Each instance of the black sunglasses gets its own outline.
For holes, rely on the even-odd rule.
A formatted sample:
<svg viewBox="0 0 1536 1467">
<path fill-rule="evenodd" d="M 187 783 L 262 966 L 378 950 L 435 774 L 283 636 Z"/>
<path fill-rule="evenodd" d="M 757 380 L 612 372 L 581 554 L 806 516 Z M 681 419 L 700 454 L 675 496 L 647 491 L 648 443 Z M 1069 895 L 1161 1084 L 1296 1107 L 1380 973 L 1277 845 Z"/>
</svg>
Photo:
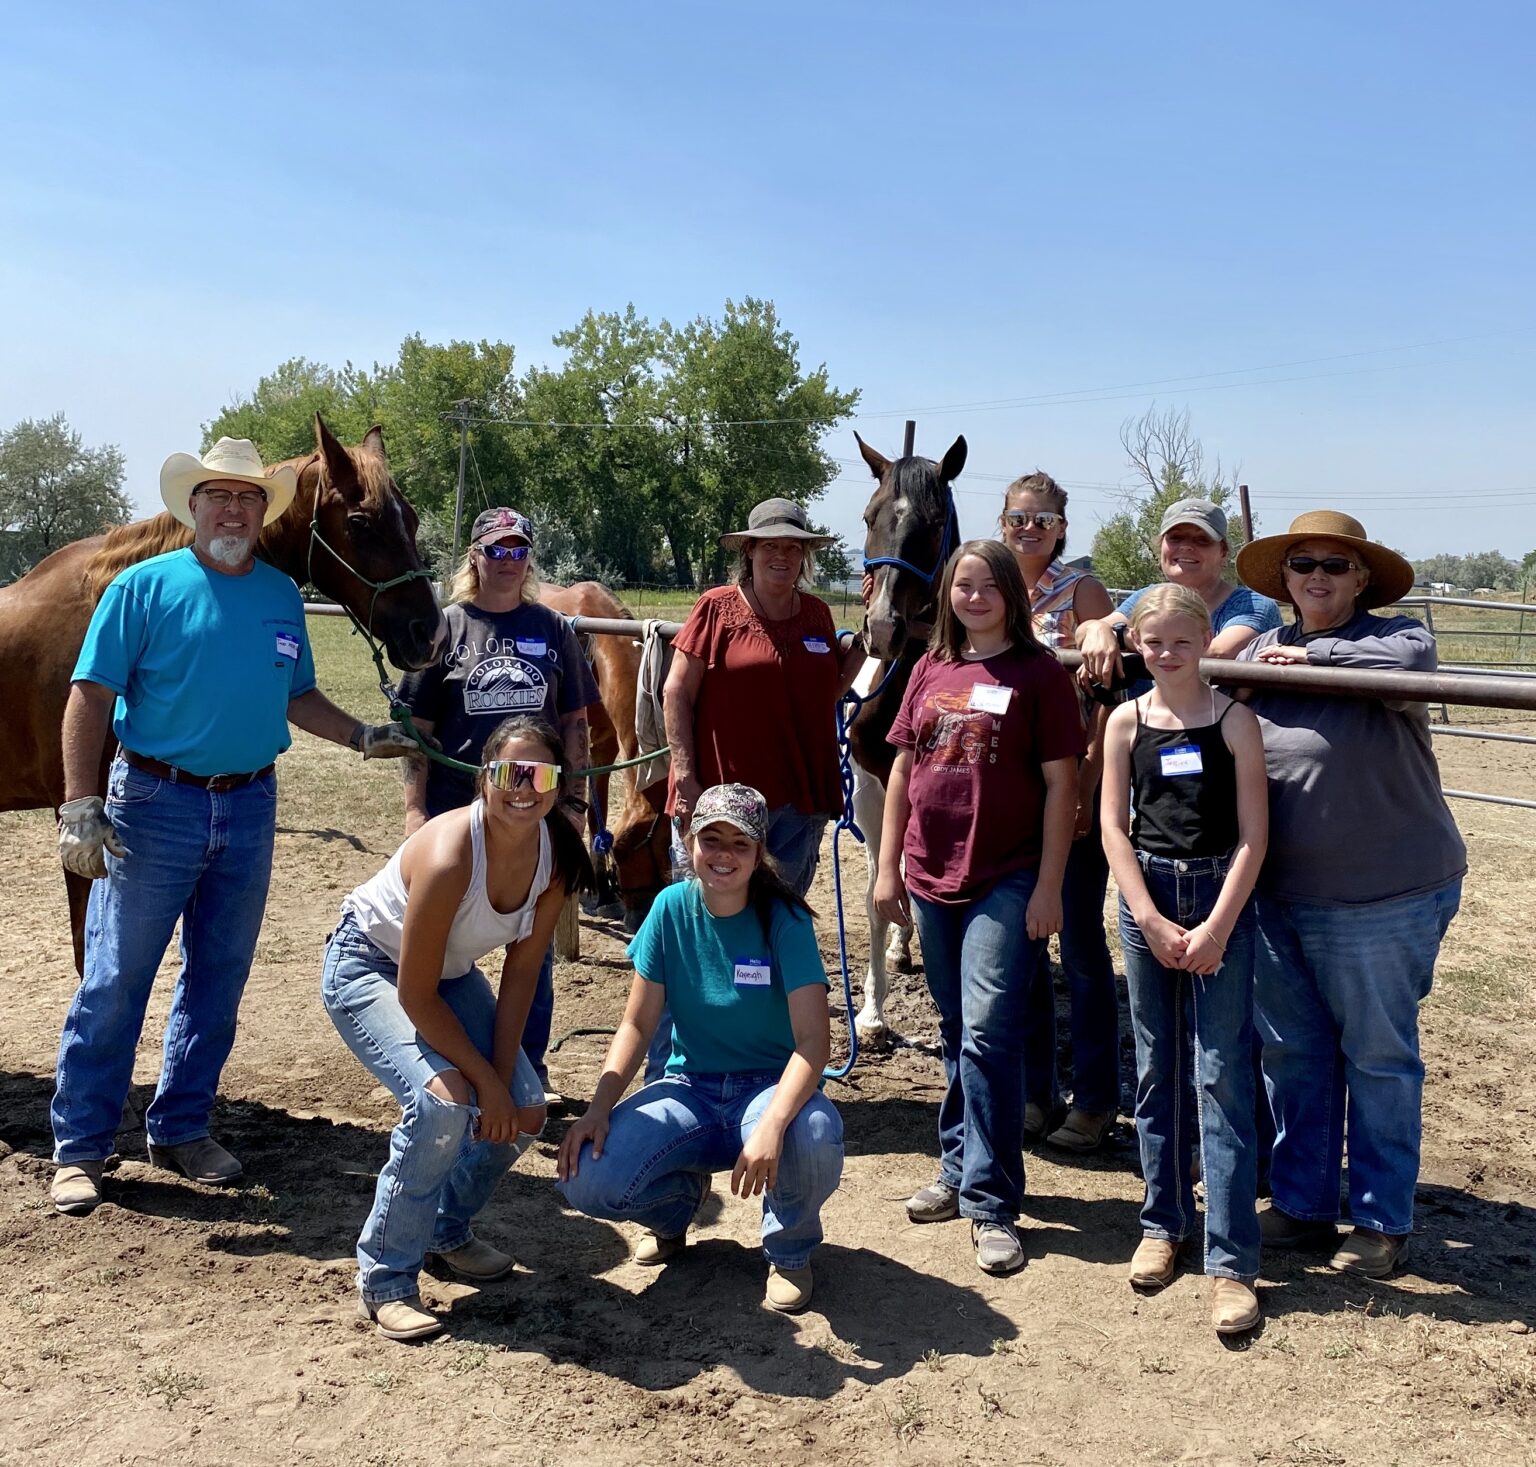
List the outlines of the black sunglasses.
<svg viewBox="0 0 1536 1467">
<path fill-rule="evenodd" d="M 1340 577 L 1360 568 L 1356 562 L 1341 556 L 1331 556 L 1321 559 L 1303 554 L 1286 558 L 1284 565 L 1298 575 L 1309 575 L 1320 568 L 1330 577 Z"/>
</svg>

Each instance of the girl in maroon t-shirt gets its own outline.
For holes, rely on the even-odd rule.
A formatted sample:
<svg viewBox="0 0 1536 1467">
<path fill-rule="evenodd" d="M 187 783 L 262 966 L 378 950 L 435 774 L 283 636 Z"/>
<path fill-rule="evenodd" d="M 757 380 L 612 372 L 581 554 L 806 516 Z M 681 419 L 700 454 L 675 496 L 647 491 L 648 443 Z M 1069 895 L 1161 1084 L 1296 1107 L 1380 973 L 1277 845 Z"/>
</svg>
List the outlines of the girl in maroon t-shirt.
<svg viewBox="0 0 1536 1467">
<path fill-rule="evenodd" d="M 876 906 L 883 916 L 906 927 L 915 920 L 922 943 L 928 987 L 939 1012 L 941 1045 L 948 1085 L 939 1113 L 940 1176 L 908 1200 L 908 1216 L 917 1223 L 969 1217 L 977 1265 L 989 1273 L 1011 1272 L 1025 1261 L 1014 1223 L 1023 1198 L 1023 1041 L 1027 991 L 1044 943 L 1062 925 L 1061 882 L 1074 826 L 1078 757 L 1085 751 L 1082 724 L 1070 677 L 1034 638 L 1027 591 L 1011 552 L 994 540 L 963 543 L 945 567 L 930 650 L 918 661 L 889 742 L 901 749 L 888 782 Z"/>
</svg>

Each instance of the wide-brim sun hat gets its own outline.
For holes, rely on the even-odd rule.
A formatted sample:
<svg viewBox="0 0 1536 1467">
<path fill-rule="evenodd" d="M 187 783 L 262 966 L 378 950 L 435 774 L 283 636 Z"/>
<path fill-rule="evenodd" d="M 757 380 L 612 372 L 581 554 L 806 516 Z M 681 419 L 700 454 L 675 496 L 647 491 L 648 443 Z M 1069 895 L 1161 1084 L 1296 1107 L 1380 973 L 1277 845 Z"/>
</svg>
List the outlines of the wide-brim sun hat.
<svg viewBox="0 0 1536 1467">
<path fill-rule="evenodd" d="M 1338 511 L 1316 510 L 1297 515 L 1286 532 L 1257 539 L 1242 547 L 1236 559 L 1236 570 L 1247 587 L 1283 602 L 1291 602 L 1284 585 L 1284 561 L 1290 548 L 1302 540 L 1327 539 L 1348 546 L 1370 571 L 1370 580 L 1356 602 L 1362 610 L 1393 604 L 1410 592 L 1416 575 L 1410 563 L 1396 552 L 1367 538 L 1363 525 L 1351 516 Z"/>
<path fill-rule="evenodd" d="M 180 522 L 190 528 L 196 528 L 190 506 L 190 497 L 196 486 L 215 480 L 239 481 L 263 489 L 269 495 L 263 525 L 270 525 L 288 508 L 296 493 L 297 473 L 290 465 L 267 470 L 251 440 L 223 437 L 200 458 L 186 453 L 172 454 L 161 467 L 160 482 L 162 499 L 168 511 Z"/>
<path fill-rule="evenodd" d="M 801 506 L 786 498 L 772 498 L 755 505 L 749 514 L 747 529 L 719 536 L 717 544 L 726 551 L 740 551 L 750 540 L 769 539 L 793 539 L 805 542 L 807 549 L 823 548 L 834 543 L 835 536 L 815 532 L 810 528 L 805 510 Z"/>
</svg>

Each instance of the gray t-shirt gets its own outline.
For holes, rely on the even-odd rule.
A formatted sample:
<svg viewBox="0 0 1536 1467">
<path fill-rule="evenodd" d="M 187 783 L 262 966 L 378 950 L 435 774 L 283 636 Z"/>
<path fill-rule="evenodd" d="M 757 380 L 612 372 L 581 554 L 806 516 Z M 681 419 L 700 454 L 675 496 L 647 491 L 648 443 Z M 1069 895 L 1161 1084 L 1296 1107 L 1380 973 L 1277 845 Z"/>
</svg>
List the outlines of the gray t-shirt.
<svg viewBox="0 0 1536 1467">
<path fill-rule="evenodd" d="M 1261 722 L 1270 792 L 1269 846 L 1258 889 L 1279 899 L 1327 905 L 1351 905 L 1390 900 L 1439 890 L 1466 872 L 1466 848 L 1444 799 L 1425 705 L 1254 688 L 1247 703 Z M 1297 624 L 1262 634 L 1240 651 L 1239 660 L 1253 660 L 1264 647 L 1275 644 L 1304 645 L 1310 665 L 1432 673 L 1438 664 L 1434 636 L 1412 617 L 1359 614 L 1346 625 L 1308 637 Z"/>
</svg>

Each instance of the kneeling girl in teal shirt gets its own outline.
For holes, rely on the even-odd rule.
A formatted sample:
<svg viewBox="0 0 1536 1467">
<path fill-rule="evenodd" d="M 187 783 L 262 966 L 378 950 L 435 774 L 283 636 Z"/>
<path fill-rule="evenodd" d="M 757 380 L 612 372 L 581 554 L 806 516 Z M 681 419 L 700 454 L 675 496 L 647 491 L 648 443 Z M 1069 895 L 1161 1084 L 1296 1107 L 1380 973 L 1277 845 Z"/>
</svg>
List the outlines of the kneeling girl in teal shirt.
<svg viewBox="0 0 1536 1467">
<path fill-rule="evenodd" d="M 843 1157 L 842 1118 L 818 1088 L 830 1050 L 827 984 L 809 909 L 765 864 L 766 808 L 761 794 L 743 785 L 718 785 L 699 797 L 687 840 L 696 878 L 664 888 L 628 950 L 637 974 L 590 1107 L 563 1138 L 557 1168 L 560 1187 L 570 1205 L 591 1216 L 638 1223 L 647 1230 L 634 1255 L 641 1264 L 663 1264 L 683 1253 L 688 1226 L 709 1192 L 711 1172 L 730 1168 L 733 1194 L 763 1197 L 762 1244 L 769 1266 L 765 1304 L 784 1313 L 804 1309 L 812 1294 L 811 1252 L 822 1239 L 820 1209 L 839 1184 Z M 664 1008 L 670 1008 L 675 1031 L 664 1077 L 619 1100 L 643 1060 Z"/>
</svg>

